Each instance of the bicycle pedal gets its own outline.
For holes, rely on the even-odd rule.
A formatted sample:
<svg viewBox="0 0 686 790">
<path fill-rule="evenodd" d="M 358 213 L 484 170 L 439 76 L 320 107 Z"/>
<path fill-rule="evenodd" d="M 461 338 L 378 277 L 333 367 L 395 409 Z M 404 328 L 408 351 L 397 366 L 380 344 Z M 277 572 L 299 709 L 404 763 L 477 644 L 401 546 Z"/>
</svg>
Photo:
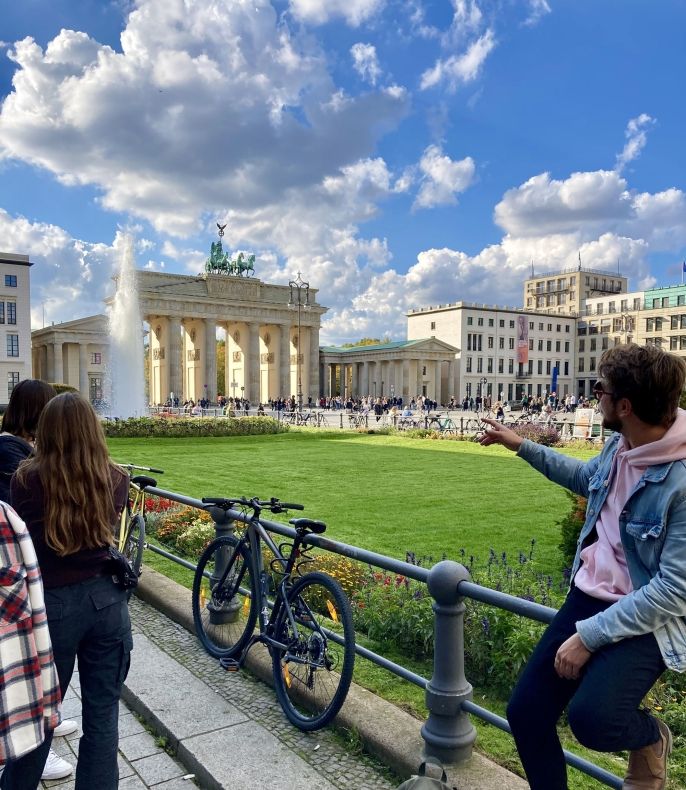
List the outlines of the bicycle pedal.
<svg viewBox="0 0 686 790">
<path fill-rule="evenodd" d="M 226 671 L 231 672 L 236 672 L 240 670 L 240 662 L 233 658 L 221 658 L 219 663 Z"/>
</svg>

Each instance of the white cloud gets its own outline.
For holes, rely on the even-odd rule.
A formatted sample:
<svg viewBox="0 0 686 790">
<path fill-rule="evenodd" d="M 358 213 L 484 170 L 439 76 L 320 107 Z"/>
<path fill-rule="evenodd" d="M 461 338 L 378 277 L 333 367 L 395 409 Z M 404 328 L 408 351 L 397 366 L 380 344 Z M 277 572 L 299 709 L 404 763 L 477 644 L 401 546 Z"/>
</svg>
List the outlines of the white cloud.
<svg viewBox="0 0 686 790">
<path fill-rule="evenodd" d="M 336 18 L 343 18 L 348 25 L 356 27 L 380 12 L 385 4 L 385 0 L 290 0 L 290 8 L 295 17 L 310 24 L 320 25 Z"/>
<path fill-rule="evenodd" d="M 190 0 L 142 0 L 129 17 L 121 37 L 122 51 L 118 53 L 81 33 L 64 30 L 42 50 L 31 38 L 17 43 L 10 54 L 17 65 L 13 92 L 5 99 L 0 116 L 0 157 L 22 160 L 54 173 L 63 183 L 96 185 L 101 191 L 103 207 L 149 220 L 157 229 L 182 237 L 200 229 L 205 213 L 228 203 L 253 208 L 282 198 L 293 189 L 309 189 L 327 175 L 370 154 L 380 134 L 394 127 L 408 110 L 408 98 L 404 89 L 382 90 L 358 97 L 344 96 L 332 82 L 323 55 L 308 38 L 291 35 L 267 0 L 254 0 L 249 3 L 197 3 Z"/>
<path fill-rule="evenodd" d="M 420 88 L 424 90 L 446 82 L 449 91 L 454 91 L 460 86 L 472 82 L 478 77 L 487 57 L 494 48 L 496 44 L 494 33 L 490 28 L 475 41 L 471 43 L 465 52 L 460 55 L 453 55 L 445 59 L 438 59 L 434 66 L 423 73 L 420 80 Z"/>
<path fill-rule="evenodd" d="M 425 150 L 418 167 L 421 174 L 421 185 L 412 208 L 429 208 L 440 205 L 453 205 L 457 203 L 456 194 L 462 192 L 469 187 L 474 178 L 475 166 L 473 159 L 469 157 L 457 161 L 444 154 L 439 146 L 431 145 Z"/>
<path fill-rule="evenodd" d="M 630 120 L 625 131 L 625 136 L 627 141 L 621 153 L 617 155 L 616 167 L 615 168 L 617 172 L 621 173 L 628 164 L 639 156 L 647 141 L 647 130 L 655 124 L 655 120 L 647 114 L 644 113 Z"/>
<path fill-rule="evenodd" d="M 368 81 L 371 85 L 375 85 L 382 73 L 378 61 L 376 49 L 373 45 L 358 42 L 351 47 L 351 53 L 353 60 L 353 67 L 362 79 Z"/>
<path fill-rule="evenodd" d="M 534 26 L 545 16 L 551 13 L 551 9 L 547 1 L 548 0 L 529 0 L 529 14 L 525 20 L 524 24 L 528 26 Z"/>
</svg>

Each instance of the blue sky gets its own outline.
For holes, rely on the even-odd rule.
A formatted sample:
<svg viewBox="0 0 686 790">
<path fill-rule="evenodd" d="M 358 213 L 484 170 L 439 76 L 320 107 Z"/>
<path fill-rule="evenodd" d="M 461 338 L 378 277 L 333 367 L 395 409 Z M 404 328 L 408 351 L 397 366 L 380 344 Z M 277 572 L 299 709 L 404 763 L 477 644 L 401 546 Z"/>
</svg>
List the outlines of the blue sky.
<svg viewBox="0 0 686 790">
<path fill-rule="evenodd" d="M 460 300 L 520 306 L 522 279 L 533 264 L 540 272 L 582 264 L 627 274 L 632 288 L 678 283 L 686 248 L 686 109 L 683 99 L 686 5 L 680 0 L 492 0 L 51 0 L 0 1 L 0 250 L 31 255 L 33 327 L 103 311 L 123 230 L 134 232 L 138 267 L 193 275 L 201 271 L 219 220 L 226 223 L 229 250 L 255 253 L 258 277 L 283 284 L 300 270 L 327 307 L 321 341 L 332 344 L 367 336 L 404 338 L 408 308 Z"/>
</svg>

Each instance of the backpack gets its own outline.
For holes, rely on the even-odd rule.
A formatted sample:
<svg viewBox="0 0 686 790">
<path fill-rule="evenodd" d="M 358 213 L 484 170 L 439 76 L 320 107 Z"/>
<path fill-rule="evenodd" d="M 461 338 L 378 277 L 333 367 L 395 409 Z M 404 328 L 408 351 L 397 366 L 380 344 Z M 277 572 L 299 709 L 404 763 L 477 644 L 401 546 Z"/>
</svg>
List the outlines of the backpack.
<svg viewBox="0 0 686 790">
<path fill-rule="evenodd" d="M 418 768 L 418 774 L 412 776 L 400 785 L 396 790 L 457 790 L 457 788 L 451 788 L 447 783 L 447 774 L 441 763 L 435 758 L 428 757 Z M 440 777 L 439 779 L 428 775 L 426 771 Z"/>
</svg>

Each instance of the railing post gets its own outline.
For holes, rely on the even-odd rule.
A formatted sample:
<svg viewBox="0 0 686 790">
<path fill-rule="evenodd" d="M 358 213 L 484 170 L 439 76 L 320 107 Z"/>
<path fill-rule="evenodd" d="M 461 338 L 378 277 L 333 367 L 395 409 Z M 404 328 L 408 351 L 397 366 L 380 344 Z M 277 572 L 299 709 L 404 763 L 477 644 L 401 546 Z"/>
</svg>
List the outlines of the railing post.
<svg viewBox="0 0 686 790">
<path fill-rule="evenodd" d="M 210 613 L 210 622 L 215 625 L 219 625 L 236 621 L 242 605 L 242 599 L 238 596 L 229 601 L 218 605 L 211 600 L 207 603 L 207 607 Z M 215 537 L 219 538 L 231 534 L 235 529 L 235 522 L 223 508 L 215 507 L 209 507 L 208 511 L 213 519 L 215 530 Z M 214 570 L 210 577 L 210 587 L 212 588 L 218 583 L 232 556 L 232 550 L 229 545 L 220 549 L 215 556 L 215 565 Z"/>
<path fill-rule="evenodd" d="M 463 597 L 458 594 L 458 583 L 471 579 L 467 569 L 454 561 L 446 560 L 433 565 L 427 581 L 428 590 L 434 599 L 433 608 L 435 614 L 434 627 L 435 638 L 433 675 L 426 688 L 425 701 L 430 714 L 421 729 L 421 734 L 425 742 L 424 751 L 426 756 L 433 756 L 447 763 L 462 762 L 470 757 L 476 736 L 476 731 L 468 715 L 461 709 L 462 701 L 472 699 L 472 687 L 464 676 L 464 634 L 463 630 L 465 606 Z"/>
</svg>

